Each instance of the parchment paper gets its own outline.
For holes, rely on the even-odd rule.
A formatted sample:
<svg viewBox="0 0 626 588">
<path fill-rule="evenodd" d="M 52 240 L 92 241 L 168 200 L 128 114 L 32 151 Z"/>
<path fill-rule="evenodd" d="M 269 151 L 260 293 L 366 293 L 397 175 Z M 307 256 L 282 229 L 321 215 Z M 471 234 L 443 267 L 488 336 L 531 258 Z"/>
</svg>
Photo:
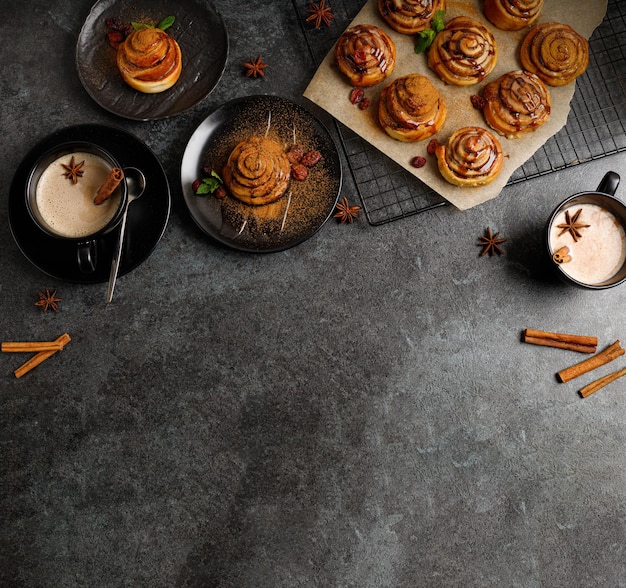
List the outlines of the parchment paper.
<svg viewBox="0 0 626 588">
<path fill-rule="evenodd" d="M 425 153 L 428 140 L 409 144 L 392 139 L 380 127 L 377 119 L 378 101 L 382 87 L 397 77 L 413 73 L 419 73 L 428 77 L 441 93 L 448 108 L 447 120 L 435 137 L 443 144 L 456 129 L 470 125 L 488 127 L 481 112 L 471 106 L 470 95 L 482 93 L 483 86 L 505 73 L 522 68 L 517 49 L 529 28 L 512 32 L 499 30 L 484 17 L 482 10 L 482 0 L 449 0 L 445 20 L 464 15 L 472 17 L 487 26 L 495 36 L 499 51 L 498 62 L 493 72 L 478 84 L 466 87 L 446 85 L 428 68 L 426 54 L 414 54 L 415 36 L 399 34 L 388 26 L 378 12 L 376 0 L 369 0 L 349 26 L 357 24 L 373 24 L 385 30 L 396 44 L 397 62 L 392 75 L 383 82 L 365 90 L 365 95 L 371 99 L 371 106 L 365 111 L 350 103 L 349 96 L 352 86 L 336 67 L 333 47 L 320 66 L 303 94 L 421 180 L 459 209 L 465 210 L 497 197 L 515 170 L 534 154 L 545 142 L 565 125 L 575 89 L 575 82 L 561 87 L 548 87 L 553 102 L 549 121 L 535 131 L 517 139 L 507 139 L 497 134 L 506 156 L 500 175 L 490 185 L 476 188 L 456 187 L 445 181 L 438 172 L 436 158 Z M 606 13 L 607 0 L 546 0 L 537 24 L 549 22 L 559 22 L 570 25 L 582 36 L 589 38 Z M 417 170 L 410 165 L 410 160 L 417 154 L 428 158 L 426 166 Z"/>
</svg>

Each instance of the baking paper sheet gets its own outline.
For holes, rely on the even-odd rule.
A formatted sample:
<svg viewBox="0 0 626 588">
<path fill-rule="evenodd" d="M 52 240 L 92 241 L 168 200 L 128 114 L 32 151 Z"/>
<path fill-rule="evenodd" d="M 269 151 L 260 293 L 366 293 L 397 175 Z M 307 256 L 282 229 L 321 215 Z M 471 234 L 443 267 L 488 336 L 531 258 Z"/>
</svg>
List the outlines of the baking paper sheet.
<svg viewBox="0 0 626 588">
<path fill-rule="evenodd" d="M 527 160 L 552 136 L 566 124 L 576 83 L 561 87 L 548 87 L 553 102 L 549 121 L 535 131 L 517 139 L 507 139 L 497 134 L 506 156 L 501 172 L 494 182 L 487 186 L 472 188 L 452 186 L 440 176 L 435 157 L 426 155 L 426 146 L 429 140 L 408 144 L 392 139 L 380 127 L 377 117 L 378 101 L 381 89 L 394 78 L 413 73 L 419 73 L 428 77 L 441 93 L 448 108 L 447 120 L 435 137 L 441 143 L 447 143 L 447 139 L 456 129 L 471 125 L 488 127 L 481 112 L 471 105 L 470 95 L 481 94 L 484 86 L 507 72 L 521 69 L 518 53 L 519 46 L 528 29 L 512 32 L 499 30 L 484 17 L 482 10 L 482 0 L 448 0 L 445 21 L 465 14 L 486 25 L 496 38 L 499 53 L 497 67 L 479 84 L 465 87 L 446 85 L 428 68 L 426 53 L 416 54 L 414 48 L 416 40 L 414 35 L 403 35 L 390 28 L 379 14 L 376 0 L 369 0 L 349 26 L 357 24 L 373 24 L 385 30 L 396 44 L 397 62 L 392 75 L 383 82 L 365 90 L 365 94 L 371 101 L 370 107 L 365 111 L 350 103 L 349 96 L 352 86 L 336 67 L 333 47 L 320 66 L 305 91 L 304 95 L 414 175 L 458 208 L 465 210 L 497 197 L 515 170 Z M 606 14 L 607 0 L 546 0 L 537 24 L 556 21 L 567 24 L 588 39 Z M 417 155 L 427 156 L 427 165 L 419 170 L 412 167 L 409 161 Z"/>
</svg>

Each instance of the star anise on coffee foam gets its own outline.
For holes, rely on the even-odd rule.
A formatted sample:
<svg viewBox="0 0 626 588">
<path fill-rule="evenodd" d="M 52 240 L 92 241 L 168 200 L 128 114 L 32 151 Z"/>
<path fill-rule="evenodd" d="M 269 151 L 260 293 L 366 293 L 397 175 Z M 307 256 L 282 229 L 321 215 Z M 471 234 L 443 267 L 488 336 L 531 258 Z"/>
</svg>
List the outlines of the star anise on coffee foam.
<svg viewBox="0 0 626 588">
<path fill-rule="evenodd" d="M 76 157 L 72 156 L 69 164 L 61 164 L 65 170 L 64 177 L 71 179 L 72 183 L 75 184 L 78 182 L 78 178 L 83 176 L 84 172 L 82 168 L 85 162 L 75 163 L 75 158 Z"/>
<path fill-rule="evenodd" d="M 582 211 L 580 208 L 572 217 L 567 209 L 565 212 L 565 223 L 559 224 L 558 223 L 557 228 L 561 228 L 563 230 L 559 233 L 559 237 L 568 231 L 570 233 L 575 242 L 577 242 L 579 238 L 582 238 L 582 234 L 580 233 L 580 229 L 590 227 L 590 225 L 579 222 L 578 221 Z"/>
</svg>

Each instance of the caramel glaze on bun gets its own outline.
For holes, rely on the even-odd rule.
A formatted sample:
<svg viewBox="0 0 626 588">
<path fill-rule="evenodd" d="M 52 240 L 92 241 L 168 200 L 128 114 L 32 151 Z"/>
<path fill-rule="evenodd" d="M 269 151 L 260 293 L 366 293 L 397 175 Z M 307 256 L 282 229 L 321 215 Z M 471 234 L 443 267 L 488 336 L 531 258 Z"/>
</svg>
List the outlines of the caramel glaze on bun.
<svg viewBox="0 0 626 588">
<path fill-rule="evenodd" d="M 117 66 L 125 82 L 133 88 L 144 93 L 159 93 L 172 87 L 179 78 L 182 70 L 182 55 L 179 45 L 169 34 L 158 28 L 143 28 L 132 32 L 118 48 L 117 59 Z"/>
</svg>

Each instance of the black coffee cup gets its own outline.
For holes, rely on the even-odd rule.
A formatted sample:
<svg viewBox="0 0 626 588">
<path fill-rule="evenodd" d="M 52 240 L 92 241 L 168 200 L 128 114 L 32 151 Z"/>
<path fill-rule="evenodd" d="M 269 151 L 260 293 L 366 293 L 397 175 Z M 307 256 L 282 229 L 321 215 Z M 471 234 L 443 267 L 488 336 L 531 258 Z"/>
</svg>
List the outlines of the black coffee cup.
<svg viewBox="0 0 626 588">
<path fill-rule="evenodd" d="M 95 271 L 97 260 L 97 239 L 117 228 L 121 220 L 127 199 L 127 185 L 124 178 L 107 201 L 99 205 L 92 203 L 97 190 L 112 169 L 121 167 L 116 159 L 105 149 L 90 142 L 73 141 L 56 146 L 41 156 L 30 170 L 25 190 L 26 205 L 32 219 L 39 229 L 51 237 L 76 244 L 78 268 L 83 272 L 87 273 Z"/>
</svg>

